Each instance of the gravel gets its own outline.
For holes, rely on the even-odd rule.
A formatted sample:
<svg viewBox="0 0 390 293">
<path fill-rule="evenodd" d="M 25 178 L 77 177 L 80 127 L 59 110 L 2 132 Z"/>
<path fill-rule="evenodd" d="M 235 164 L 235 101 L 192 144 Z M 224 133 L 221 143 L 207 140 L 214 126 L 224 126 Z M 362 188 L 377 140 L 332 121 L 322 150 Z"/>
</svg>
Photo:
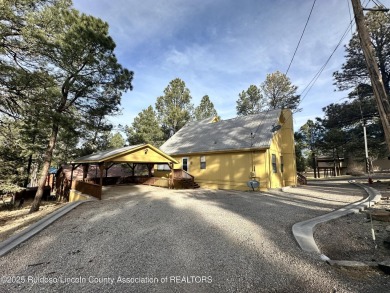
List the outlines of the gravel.
<svg viewBox="0 0 390 293">
<path fill-rule="evenodd" d="M 275 191 L 270 193 L 200 190 L 173 190 L 144 186 L 118 186 L 105 188 L 105 200 L 83 204 L 5 256 L 0 259 L 0 269 L 2 273 L 2 292 L 124 292 L 128 291 L 147 292 L 384 292 L 389 284 L 389 277 L 375 272 L 368 279 L 366 271 L 353 274 L 348 271 L 330 266 L 318 259 L 300 250 L 292 235 L 291 228 L 294 223 L 315 217 L 362 198 L 364 194 L 361 190 L 345 182 L 330 183 L 322 182 L 299 188 L 292 188 L 286 193 Z"/>
</svg>

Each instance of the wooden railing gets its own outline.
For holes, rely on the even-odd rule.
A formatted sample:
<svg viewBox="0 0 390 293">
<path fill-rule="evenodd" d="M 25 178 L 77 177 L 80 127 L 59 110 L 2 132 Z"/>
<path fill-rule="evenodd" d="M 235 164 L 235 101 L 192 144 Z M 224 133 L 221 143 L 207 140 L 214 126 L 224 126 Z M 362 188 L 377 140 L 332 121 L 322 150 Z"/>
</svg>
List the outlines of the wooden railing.
<svg viewBox="0 0 390 293">
<path fill-rule="evenodd" d="M 103 186 L 112 185 L 116 185 L 121 178 L 120 176 L 117 176 L 113 177 L 104 177 L 102 178 Z M 84 182 L 100 185 L 100 177 L 95 177 L 93 178 L 85 179 Z"/>
<path fill-rule="evenodd" d="M 194 180 L 194 176 L 193 176 L 184 170 L 180 169 L 174 169 L 173 172 L 173 179 L 190 179 Z"/>
<path fill-rule="evenodd" d="M 129 176 L 125 177 L 122 177 L 119 182 L 120 184 L 133 183 L 138 184 L 142 184 L 149 180 L 152 177 L 146 176 Z"/>
<path fill-rule="evenodd" d="M 101 200 L 102 194 L 102 188 L 100 185 L 88 182 L 78 181 L 76 181 L 74 185 L 73 185 L 75 190 L 84 194 L 86 194 L 94 197 L 100 200 Z"/>
<path fill-rule="evenodd" d="M 190 189 L 194 188 L 195 184 L 195 180 L 194 176 L 193 176 L 186 171 L 181 169 L 176 169 L 174 170 L 173 171 L 173 177 L 172 184 L 175 189 L 186 189 L 190 188 Z"/>
<path fill-rule="evenodd" d="M 299 184 L 303 185 L 307 185 L 307 179 L 303 174 L 299 173 L 297 173 L 297 179 Z"/>
<path fill-rule="evenodd" d="M 169 180 L 168 178 L 158 177 L 151 177 L 142 183 L 144 185 L 149 185 L 161 187 L 169 187 Z"/>
</svg>

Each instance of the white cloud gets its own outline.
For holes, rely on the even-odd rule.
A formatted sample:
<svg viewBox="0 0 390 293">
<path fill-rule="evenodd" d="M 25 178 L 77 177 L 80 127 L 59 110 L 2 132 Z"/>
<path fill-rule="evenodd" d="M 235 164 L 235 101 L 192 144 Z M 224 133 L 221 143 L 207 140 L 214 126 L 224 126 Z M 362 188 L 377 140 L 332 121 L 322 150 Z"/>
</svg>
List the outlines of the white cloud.
<svg viewBox="0 0 390 293">
<path fill-rule="evenodd" d="M 240 1 L 226 0 L 166 0 L 162 1 L 148 0 L 139 1 L 135 0 L 98 1 L 74 0 L 76 8 L 106 20 L 110 26 L 111 33 L 118 46 L 118 57 L 120 61 L 135 72 L 134 91 L 126 94 L 123 100 L 124 120 L 132 119 L 143 109 L 154 104 L 156 99 L 172 79 L 179 77 L 185 81 L 193 96 L 193 101 L 196 105 L 204 94 L 209 94 L 222 118 L 229 118 L 235 115 L 235 104 L 239 93 L 251 84 L 259 85 L 265 78 L 266 74 L 278 70 L 282 72 L 286 70 L 296 46 L 313 2 L 280 0 L 270 1 L 244 0 Z M 317 1 L 310 21 L 289 73 L 292 83 L 299 86 L 298 92 L 302 91 L 324 63 L 331 53 L 340 39 L 350 21 L 347 3 L 334 0 Z M 334 93 L 332 73 L 339 68 L 344 61 L 344 50 L 341 46 L 302 104 L 304 111 L 295 115 L 298 122 L 312 114 L 320 116 L 322 107 L 341 98 L 343 93 Z M 346 43 L 350 37 L 345 38 Z"/>
</svg>

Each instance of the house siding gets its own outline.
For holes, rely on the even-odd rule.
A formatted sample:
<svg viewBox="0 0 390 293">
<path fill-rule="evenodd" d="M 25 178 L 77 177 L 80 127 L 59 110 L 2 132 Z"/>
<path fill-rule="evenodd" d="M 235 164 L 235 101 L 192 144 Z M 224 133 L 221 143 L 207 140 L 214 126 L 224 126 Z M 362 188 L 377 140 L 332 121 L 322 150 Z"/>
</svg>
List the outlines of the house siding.
<svg viewBox="0 0 390 293">
<path fill-rule="evenodd" d="M 269 149 L 244 150 L 226 151 L 177 155 L 170 155 L 180 163 L 174 165 L 174 169 L 182 169 L 182 157 L 189 157 L 189 173 L 195 177 L 195 181 L 203 188 L 218 189 L 249 190 L 247 183 L 252 178 L 251 173 L 254 169 L 254 178 L 260 182 L 260 190 L 264 191 L 270 188 L 279 188 L 285 186 L 296 186 L 296 169 L 293 124 L 290 110 L 283 110 L 279 120 L 281 127 L 272 137 Z M 272 163 L 272 155 L 276 155 L 277 172 L 273 174 Z M 206 162 L 206 168 L 201 170 L 200 161 L 200 156 L 205 156 Z M 155 176 L 167 177 L 169 173 L 155 170 Z M 283 155 L 284 171 L 281 170 L 280 159 Z"/>
<path fill-rule="evenodd" d="M 296 186 L 297 180 L 295 150 L 294 136 L 292 116 L 290 110 L 283 110 L 278 123 L 282 126 L 280 130 L 276 131 L 272 139 L 268 153 L 270 181 L 268 185 L 270 189 L 271 188 L 280 188 L 286 186 Z M 275 173 L 272 172 L 272 154 L 276 154 L 277 168 L 277 172 Z M 281 173 L 281 164 L 280 157 L 283 156 L 283 161 L 284 169 Z"/>
<path fill-rule="evenodd" d="M 247 183 L 251 178 L 252 164 L 252 154 L 251 150 L 246 152 L 222 153 L 209 154 L 189 155 L 189 173 L 194 176 L 196 181 L 201 187 L 213 189 L 223 189 L 248 190 Z M 267 182 L 266 173 L 264 172 L 262 167 L 266 158 L 265 157 L 265 151 L 255 151 L 253 154 L 253 158 L 256 180 L 260 181 L 260 186 L 265 188 Z M 200 157 L 205 155 L 206 163 L 206 168 L 201 170 L 200 161 Z M 182 156 L 172 156 L 180 162 L 181 162 Z M 181 168 L 180 163 L 174 167 L 177 168 Z"/>
</svg>

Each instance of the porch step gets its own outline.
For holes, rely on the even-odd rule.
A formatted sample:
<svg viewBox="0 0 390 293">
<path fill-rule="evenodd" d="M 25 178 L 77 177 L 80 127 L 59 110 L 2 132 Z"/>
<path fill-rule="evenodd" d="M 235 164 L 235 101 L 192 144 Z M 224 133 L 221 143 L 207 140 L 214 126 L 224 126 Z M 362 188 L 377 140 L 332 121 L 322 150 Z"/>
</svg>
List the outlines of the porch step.
<svg viewBox="0 0 390 293">
<path fill-rule="evenodd" d="M 181 179 L 180 182 L 182 186 L 182 188 L 187 189 L 196 189 L 200 188 L 199 184 L 194 181 L 193 181 L 190 179 Z"/>
</svg>

